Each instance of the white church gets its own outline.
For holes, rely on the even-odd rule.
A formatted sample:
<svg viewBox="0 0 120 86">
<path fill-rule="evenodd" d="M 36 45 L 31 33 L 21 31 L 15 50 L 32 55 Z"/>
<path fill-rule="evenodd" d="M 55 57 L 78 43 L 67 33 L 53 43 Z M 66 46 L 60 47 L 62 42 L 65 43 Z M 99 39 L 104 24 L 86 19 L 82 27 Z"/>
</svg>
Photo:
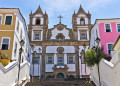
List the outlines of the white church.
<svg viewBox="0 0 120 86">
<path fill-rule="evenodd" d="M 90 28 L 92 27 L 91 20 L 91 15 L 88 11 L 88 13 L 85 12 L 81 6 L 80 7 L 77 13 L 74 12 L 72 18 L 71 17 L 72 23 L 72 28 L 67 28 L 67 26 L 61 23 L 61 19 L 62 17 L 61 15 L 59 16 L 60 20 L 60 22 L 52 28 L 49 28 L 48 25 L 48 14 L 45 12 L 44 14 L 42 11 L 40 7 L 40 5 L 37 10 L 33 13 L 31 12 L 29 15 L 30 22 L 28 26 L 28 35 L 31 46 L 31 54 L 30 61 L 31 67 L 30 72 L 31 76 L 42 78 L 56 78 L 54 79 L 61 78 L 84 78 L 89 77 L 90 73 L 90 70 L 85 63 L 84 59 L 85 61 L 84 51 L 86 51 L 89 49 L 90 37 Z"/>
</svg>

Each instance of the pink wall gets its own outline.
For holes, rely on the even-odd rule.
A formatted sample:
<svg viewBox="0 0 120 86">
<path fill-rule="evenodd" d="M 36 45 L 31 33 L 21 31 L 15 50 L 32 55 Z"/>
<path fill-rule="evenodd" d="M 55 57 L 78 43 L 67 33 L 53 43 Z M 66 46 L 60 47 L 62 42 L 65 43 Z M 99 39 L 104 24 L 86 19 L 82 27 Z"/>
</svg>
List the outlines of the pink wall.
<svg viewBox="0 0 120 86">
<path fill-rule="evenodd" d="M 112 22 L 110 23 L 111 25 L 112 32 L 105 32 L 105 30 L 104 26 L 105 28 L 104 23 L 100 23 L 99 26 L 99 32 L 101 42 L 100 40 L 101 47 L 102 45 L 104 47 L 104 51 L 107 55 L 107 43 L 114 43 L 115 42 L 117 38 L 120 33 L 120 32 L 117 32 L 116 22 Z M 119 23 L 120 23 L 120 22 L 119 21 Z M 108 24 L 109 24 L 109 23 L 108 22 Z M 109 54 L 108 53 L 108 55 L 109 55 Z"/>
</svg>

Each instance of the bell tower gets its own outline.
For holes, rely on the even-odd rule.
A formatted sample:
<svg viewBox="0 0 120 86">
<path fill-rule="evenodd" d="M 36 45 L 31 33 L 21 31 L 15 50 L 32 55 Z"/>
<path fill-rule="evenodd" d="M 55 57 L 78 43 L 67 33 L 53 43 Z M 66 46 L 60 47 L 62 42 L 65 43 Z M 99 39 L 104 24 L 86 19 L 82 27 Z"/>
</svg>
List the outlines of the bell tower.
<svg viewBox="0 0 120 86">
<path fill-rule="evenodd" d="M 45 41 L 46 39 L 46 33 L 48 29 L 48 13 L 47 15 L 46 10 L 44 14 L 43 11 L 41 9 L 40 4 L 39 6 L 35 12 L 33 14 L 31 10 L 31 13 L 29 15 L 30 23 L 29 21 L 28 30 L 29 31 L 28 34 L 30 42 L 33 41 Z"/>
<path fill-rule="evenodd" d="M 83 40 L 89 40 L 89 31 L 91 24 L 91 15 L 88 10 L 88 13 L 85 12 L 81 5 L 80 6 L 80 7 L 77 13 L 75 13 L 75 10 L 72 17 L 72 27 L 74 32 L 74 36 L 75 40 L 80 40 L 78 41 Z M 84 33 L 86 34 L 83 34 Z"/>
</svg>

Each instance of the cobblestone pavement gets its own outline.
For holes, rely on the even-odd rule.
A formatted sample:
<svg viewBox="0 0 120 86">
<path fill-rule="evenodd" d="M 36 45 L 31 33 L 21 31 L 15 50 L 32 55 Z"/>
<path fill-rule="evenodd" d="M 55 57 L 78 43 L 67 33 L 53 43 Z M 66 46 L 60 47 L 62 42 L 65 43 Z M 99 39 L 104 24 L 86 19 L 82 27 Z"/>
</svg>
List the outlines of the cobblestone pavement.
<svg viewBox="0 0 120 86">
<path fill-rule="evenodd" d="M 25 86 L 95 86 L 94 83 L 89 81 L 89 79 L 74 79 L 70 80 L 60 79 L 48 79 L 42 80 L 35 78 L 37 79 L 33 79 L 33 81 L 27 83 Z"/>
</svg>

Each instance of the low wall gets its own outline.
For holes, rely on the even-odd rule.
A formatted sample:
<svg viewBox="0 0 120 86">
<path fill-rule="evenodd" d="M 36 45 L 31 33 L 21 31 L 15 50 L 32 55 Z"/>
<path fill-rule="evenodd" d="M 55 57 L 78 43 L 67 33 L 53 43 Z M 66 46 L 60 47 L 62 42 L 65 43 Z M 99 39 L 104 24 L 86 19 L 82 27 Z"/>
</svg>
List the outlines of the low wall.
<svg viewBox="0 0 120 86">
<path fill-rule="evenodd" d="M 12 62 L 6 66 L 4 67 L 0 62 L 0 86 L 15 86 L 17 84 L 18 80 L 18 63 L 19 62 L 15 61 L 13 62 Z M 29 71 L 30 65 L 27 61 L 23 61 L 25 62 L 21 63 L 20 69 L 20 73 L 19 82 L 20 84 L 21 82 L 22 86 L 24 86 L 24 84 L 28 82 L 30 80 Z"/>
<path fill-rule="evenodd" d="M 108 60 L 102 59 L 99 65 L 100 75 L 101 86 L 120 86 L 120 80 L 119 82 L 120 78 L 120 60 L 119 60 L 114 64 L 110 62 L 106 61 Z M 98 68 L 96 64 L 91 70 L 91 80 L 97 85 L 95 86 L 99 86 L 99 82 L 98 79 L 99 81 L 98 76 Z"/>
</svg>

